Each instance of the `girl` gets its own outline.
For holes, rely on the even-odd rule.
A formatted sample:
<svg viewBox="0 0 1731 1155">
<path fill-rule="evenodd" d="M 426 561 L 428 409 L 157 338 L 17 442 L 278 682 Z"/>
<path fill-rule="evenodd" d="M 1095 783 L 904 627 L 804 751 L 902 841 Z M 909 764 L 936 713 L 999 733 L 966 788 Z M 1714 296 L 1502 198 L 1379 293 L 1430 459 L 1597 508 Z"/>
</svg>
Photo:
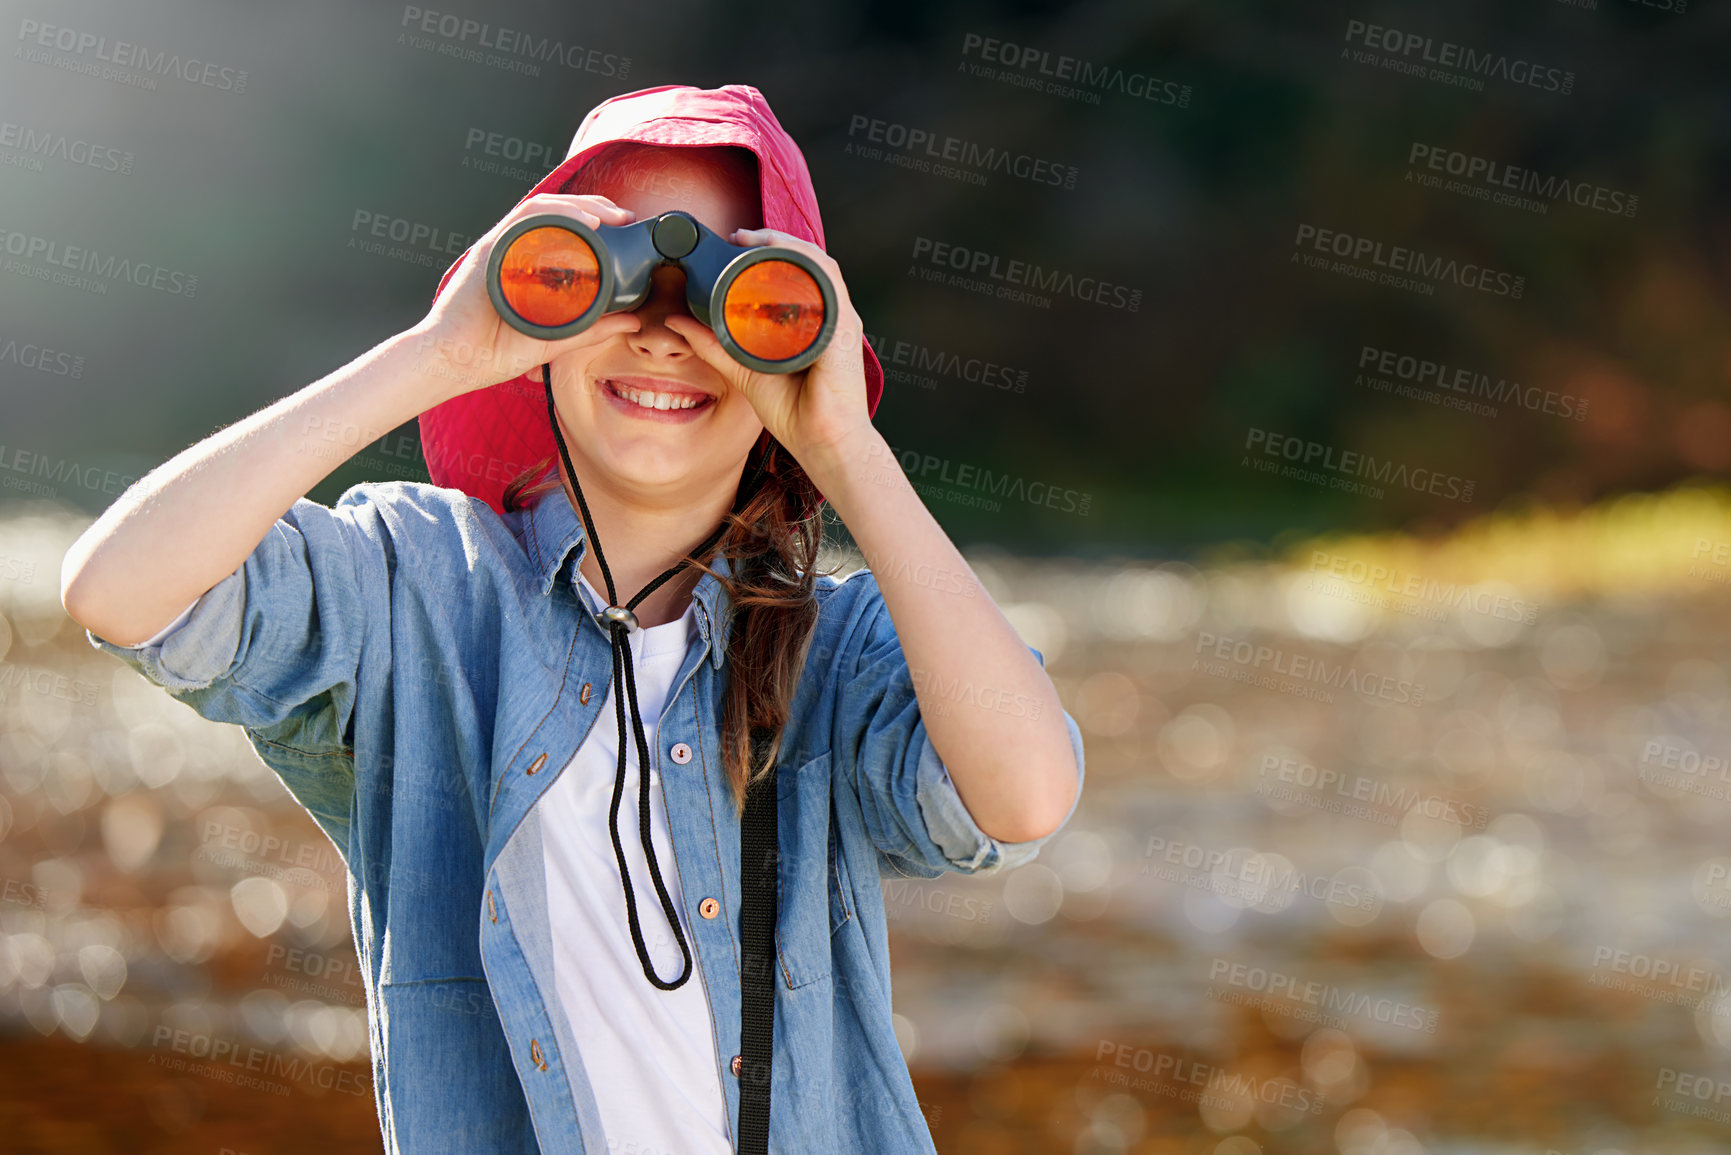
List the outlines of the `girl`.
<svg viewBox="0 0 1731 1155">
<path fill-rule="evenodd" d="M 63 564 L 62 602 L 97 647 L 122 659 L 207 718 L 235 724 L 337 846 L 348 868 L 351 925 L 366 987 L 376 1101 L 387 1151 L 712 1153 L 735 1150 L 743 1099 L 760 1102 L 741 1060 L 741 991 L 760 978 L 741 962 L 741 812 L 775 754 L 776 885 L 768 1134 L 774 1151 L 934 1152 L 894 1031 L 881 877 L 998 870 L 1031 859 L 1075 809 L 1083 775 L 1082 739 L 1042 669 L 920 501 L 871 421 L 883 378 L 823 237 L 806 163 L 754 87 L 712 89 L 664 86 L 609 99 L 584 118 L 567 158 L 448 270 L 426 318 L 332 374 L 183 452 L 138 483 L 75 543 Z M 837 290 L 839 325 L 823 356 L 804 372 L 773 377 L 743 369 L 684 307 L 682 272 L 660 267 L 648 302 L 560 342 L 529 339 L 500 321 L 484 288 L 491 243 L 514 221 L 543 211 L 619 225 L 680 207 L 733 243 L 795 247 L 817 260 Z M 432 483 L 358 484 L 328 508 L 302 496 L 356 449 L 418 415 Z M 843 581 L 815 573 L 828 499 L 874 566 Z"/>
</svg>

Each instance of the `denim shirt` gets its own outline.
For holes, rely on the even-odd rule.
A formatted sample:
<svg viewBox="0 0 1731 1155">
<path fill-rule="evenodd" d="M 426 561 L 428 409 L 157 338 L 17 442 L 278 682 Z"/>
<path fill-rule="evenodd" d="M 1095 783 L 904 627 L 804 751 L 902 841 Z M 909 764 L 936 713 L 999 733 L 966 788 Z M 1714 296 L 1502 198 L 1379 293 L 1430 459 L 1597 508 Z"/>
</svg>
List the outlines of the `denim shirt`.
<svg viewBox="0 0 1731 1155">
<path fill-rule="evenodd" d="M 555 989 L 537 801 L 597 722 L 612 672 L 609 637 L 580 599 L 576 572 L 586 548 L 582 526 L 563 490 L 507 516 L 456 490 L 402 481 L 354 485 L 331 507 L 299 498 L 240 566 L 202 597 L 185 623 L 155 645 L 126 647 L 86 635 L 207 719 L 241 725 L 258 754 L 333 841 L 347 867 L 349 914 L 366 994 L 376 1102 L 387 1152 L 610 1152 L 575 1040 L 586 1024 L 567 1021 Z M 976 826 L 926 734 L 909 669 L 874 575 L 866 571 L 817 578 L 818 622 L 778 751 L 779 897 L 770 1150 L 891 1155 L 936 1152 L 894 1033 L 882 878 L 997 871 L 1031 860 L 1048 838 L 1002 843 Z M 656 758 L 690 933 L 694 975 L 707 992 L 731 1135 L 737 1120 L 741 984 L 739 823 L 718 750 L 729 622 L 725 589 L 705 574 L 694 590 L 698 634 L 674 679 L 656 737 Z M 1065 713 L 1078 768 L 1084 756 L 1079 728 Z M 698 913 L 708 897 L 720 902 L 716 916 Z M 683 765 L 668 752 L 689 746 Z"/>
</svg>

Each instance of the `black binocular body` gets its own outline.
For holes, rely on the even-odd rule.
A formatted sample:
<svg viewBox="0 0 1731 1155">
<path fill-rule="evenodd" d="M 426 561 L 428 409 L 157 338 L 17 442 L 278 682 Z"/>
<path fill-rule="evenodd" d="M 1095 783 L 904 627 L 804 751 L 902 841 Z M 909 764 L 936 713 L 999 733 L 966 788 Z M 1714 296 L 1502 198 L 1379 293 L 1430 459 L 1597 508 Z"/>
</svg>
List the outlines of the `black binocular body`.
<svg viewBox="0 0 1731 1155">
<path fill-rule="evenodd" d="M 759 372 L 779 374 L 803 370 L 819 357 L 834 333 L 837 301 L 831 281 L 810 257 L 793 249 L 773 245 L 740 246 L 729 243 L 685 211 L 673 210 L 628 225 L 592 227 L 577 218 L 551 213 L 532 215 L 510 226 L 494 245 L 487 267 L 488 295 L 501 318 L 525 335 L 554 341 L 582 332 L 603 315 L 640 308 L 650 295 L 652 273 L 662 265 L 674 265 L 684 272 L 687 305 L 693 317 L 708 327 L 737 362 Z"/>
</svg>

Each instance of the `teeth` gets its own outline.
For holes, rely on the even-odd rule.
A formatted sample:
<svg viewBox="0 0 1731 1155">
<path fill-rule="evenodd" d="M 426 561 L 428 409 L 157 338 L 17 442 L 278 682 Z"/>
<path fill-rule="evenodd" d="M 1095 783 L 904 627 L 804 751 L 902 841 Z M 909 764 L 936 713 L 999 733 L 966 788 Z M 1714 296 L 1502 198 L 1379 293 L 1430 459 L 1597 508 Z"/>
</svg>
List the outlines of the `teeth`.
<svg viewBox="0 0 1731 1155">
<path fill-rule="evenodd" d="M 662 410 L 683 409 L 692 408 L 704 402 L 706 397 L 691 395 L 677 395 L 636 390 L 620 386 L 615 383 L 615 389 L 622 396 L 633 403 L 642 407 Z"/>
</svg>

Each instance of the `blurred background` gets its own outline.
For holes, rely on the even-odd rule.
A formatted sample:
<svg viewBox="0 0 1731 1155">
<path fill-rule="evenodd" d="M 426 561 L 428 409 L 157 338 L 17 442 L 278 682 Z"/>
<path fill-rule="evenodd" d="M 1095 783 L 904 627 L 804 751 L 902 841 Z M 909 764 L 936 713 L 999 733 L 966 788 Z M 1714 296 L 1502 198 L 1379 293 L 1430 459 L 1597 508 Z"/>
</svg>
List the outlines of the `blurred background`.
<svg viewBox="0 0 1731 1155">
<path fill-rule="evenodd" d="M 1071 822 L 1036 861 L 1004 876 L 887 883 L 899 1034 L 940 1153 L 1691 1155 L 1731 1148 L 1731 722 L 1731 327 L 1725 320 L 1731 247 L 1731 18 L 1722 5 L 1663 0 L 1548 2 L 695 5 L 297 3 L 3 1 L 0 125 L 0 1147 L 21 1152 L 378 1151 L 364 1006 L 335 851 L 234 728 L 208 723 L 93 647 L 57 602 L 64 550 L 129 483 L 192 443 L 327 374 L 423 316 L 441 272 L 563 157 L 579 119 L 605 96 L 664 83 L 757 85 L 807 154 L 834 253 L 889 376 L 876 421 L 929 505 L 1045 664 L 1087 738 L 1088 788 Z M 358 482 L 427 479 L 414 422 L 360 449 L 309 496 L 328 504 Z M 277 1074 L 251 1081 L 172 1046 L 181 1030 L 269 1049 Z M 466 19 L 578 46 L 564 63 L 477 48 Z M 832 558 L 857 566 L 838 522 Z"/>
</svg>

